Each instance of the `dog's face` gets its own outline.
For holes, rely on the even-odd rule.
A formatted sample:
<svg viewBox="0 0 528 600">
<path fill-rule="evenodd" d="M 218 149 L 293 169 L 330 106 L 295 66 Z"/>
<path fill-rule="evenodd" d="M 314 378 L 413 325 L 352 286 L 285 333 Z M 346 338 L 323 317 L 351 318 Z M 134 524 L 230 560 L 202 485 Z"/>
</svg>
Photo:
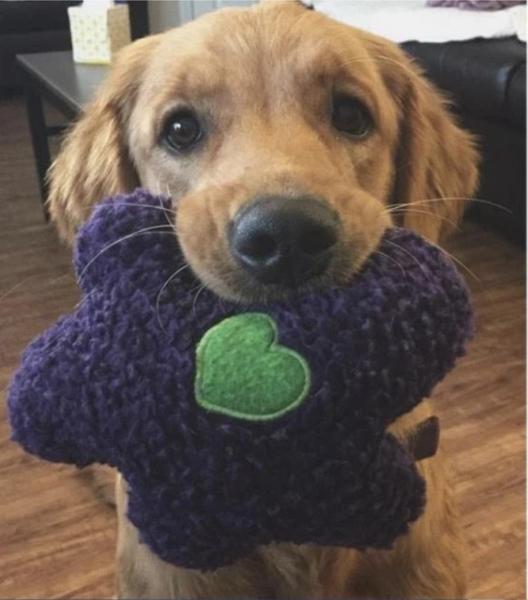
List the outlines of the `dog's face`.
<svg viewBox="0 0 528 600">
<path fill-rule="evenodd" d="M 384 202 L 394 174 L 392 157 L 397 143 L 397 110 L 358 40 L 348 41 L 348 55 L 342 55 L 340 29 L 333 33 L 316 25 L 325 20 L 296 5 L 280 11 L 265 9 L 219 13 L 167 36 L 154 53 L 129 121 L 128 143 L 142 183 L 151 189 L 168 190 L 178 203 L 178 235 L 188 261 L 202 280 L 223 296 L 261 296 L 350 277 L 376 245 L 389 222 Z"/>
<path fill-rule="evenodd" d="M 172 195 L 177 213 L 176 232 L 188 262 L 200 279 L 221 296 L 244 300 L 262 299 L 348 280 L 375 249 L 393 214 L 404 213 L 404 223 L 437 240 L 446 220 L 455 220 L 461 212 L 461 202 L 443 198 L 470 196 L 476 183 L 475 153 L 468 136 L 454 125 L 435 92 L 424 82 L 401 52 L 388 42 L 337 23 L 294 2 L 268 2 L 250 9 L 227 9 L 213 13 L 180 29 L 133 44 L 122 54 L 107 85 L 70 136 L 52 174 L 51 213 L 67 236 L 89 213 L 91 206 L 104 195 L 128 190 L 139 184 L 153 191 Z M 391 199 L 402 204 L 389 209 Z"/>
</svg>

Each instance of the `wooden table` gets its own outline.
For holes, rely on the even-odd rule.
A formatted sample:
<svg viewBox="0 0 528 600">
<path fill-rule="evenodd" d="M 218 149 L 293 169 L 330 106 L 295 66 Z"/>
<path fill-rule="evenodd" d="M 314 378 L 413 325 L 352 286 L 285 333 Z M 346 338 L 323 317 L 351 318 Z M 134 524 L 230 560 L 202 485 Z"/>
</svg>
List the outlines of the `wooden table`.
<svg viewBox="0 0 528 600">
<path fill-rule="evenodd" d="M 27 112 L 38 177 L 41 198 L 45 217 L 49 219 L 46 203 L 48 192 L 46 175 L 51 163 L 51 159 L 48 138 L 63 132 L 71 121 L 77 118 L 92 98 L 96 90 L 107 75 L 108 67 L 103 65 L 88 65 L 74 63 L 71 51 L 17 55 L 17 62 L 22 70 L 26 96 Z M 46 125 L 43 107 L 43 100 L 47 101 L 65 116 L 67 124 L 56 126 Z"/>
</svg>

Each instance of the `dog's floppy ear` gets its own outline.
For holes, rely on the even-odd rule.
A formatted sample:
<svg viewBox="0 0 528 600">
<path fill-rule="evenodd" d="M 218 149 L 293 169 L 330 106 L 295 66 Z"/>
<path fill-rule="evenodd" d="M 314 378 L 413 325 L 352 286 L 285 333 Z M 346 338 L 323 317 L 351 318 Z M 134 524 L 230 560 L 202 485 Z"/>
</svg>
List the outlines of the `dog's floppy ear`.
<svg viewBox="0 0 528 600">
<path fill-rule="evenodd" d="M 94 204 L 106 197 L 115 193 L 132 191 L 139 182 L 126 145 L 126 123 L 133 106 L 142 72 L 152 51 L 159 41 L 158 36 L 152 36 L 137 41 L 123 49 L 119 54 L 108 78 L 82 116 L 67 135 L 58 157 L 50 169 L 48 205 L 52 219 L 57 225 L 60 235 L 68 241 L 72 240 L 77 227 L 88 217 Z"/>
<path fill-rule="evenodd" d="M 378 63 L 390 91 L 398 105 L 400 117 L 399 130 L 399 140 L 395 163 L 396 170 L 391 203 L 407 205 L 393 211 L 397 222 L 424 235 L 433 242 L 437 241 L 460 221 L 467 202 L 476 191 L 478 183 L 478 155 L 474 137 L 459 127 L 450 112 L 446 101 L 404 52 L 394 45 L 380 38 L 370 41 L 374 46 L 372 56 Z"/>
</svg>

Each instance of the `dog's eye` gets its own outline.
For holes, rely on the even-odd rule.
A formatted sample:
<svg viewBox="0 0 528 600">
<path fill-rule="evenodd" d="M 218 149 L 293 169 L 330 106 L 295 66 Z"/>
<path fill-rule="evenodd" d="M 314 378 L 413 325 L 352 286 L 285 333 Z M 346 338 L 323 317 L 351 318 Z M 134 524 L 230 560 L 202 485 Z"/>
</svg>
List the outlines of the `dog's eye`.
<svg viewBox="0 0 528 600">
<path fill-rule="evenodd" d="M 358 99 L 346 96 L 335 96 L 333 103 L 332 124 L 338 130 L 348 134 L 357 138 L 364 138 L 369 134 L 372 128 L 372 119 L 367 109 Z"/>
<path fill-rule="evenodd" d="M 202 138 L 202 128 L 196 115 L 192 112 L 188 110 L 182 110 L 170 116 L 166 122 L 163 131 L 162 137 L 169 147 L 177 151 L 186 150 L 195 145 Z"/>
</svg>

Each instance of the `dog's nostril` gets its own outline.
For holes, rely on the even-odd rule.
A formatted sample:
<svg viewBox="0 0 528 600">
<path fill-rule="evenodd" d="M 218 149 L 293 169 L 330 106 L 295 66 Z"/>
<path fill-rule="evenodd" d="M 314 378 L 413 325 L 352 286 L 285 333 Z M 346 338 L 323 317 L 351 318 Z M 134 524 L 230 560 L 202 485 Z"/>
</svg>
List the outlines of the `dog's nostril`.
<svg viewBox="0 0 528 600">
<path fill-rule="evenodd" d="M 281 285 L 287 287 L 298 286 L 322 274 L 328 267 L 334 255 L 334 248 L 338 243 L 340 221 L 323 201 L 309 197 L 286 198 L 269 196 L 257 199 L 240 210 L 235 216 L 228 229 L 229 244 L 233 256 L 240 266 L 261 283 Z"/>
<path fill-rule="evenodd" d="M 315 226 L 308 229 L 302 233 L 299 239 L 299 249 L 305 254 L 314 256 L 321 254 L 335 245 L 337 241 L 337 235 L 335 229 L 321 226 Z"/>
<path fill-rule="evenodd" d="M 277 250 L 277 243 L 271 235 L 264 233 L 260 233 L 252 236 L 245 240 L 238 248 L 239 252 L 246 256 L 247 258 L 255 260 L 265 260 L 274 255 Z"/>
</svg>

